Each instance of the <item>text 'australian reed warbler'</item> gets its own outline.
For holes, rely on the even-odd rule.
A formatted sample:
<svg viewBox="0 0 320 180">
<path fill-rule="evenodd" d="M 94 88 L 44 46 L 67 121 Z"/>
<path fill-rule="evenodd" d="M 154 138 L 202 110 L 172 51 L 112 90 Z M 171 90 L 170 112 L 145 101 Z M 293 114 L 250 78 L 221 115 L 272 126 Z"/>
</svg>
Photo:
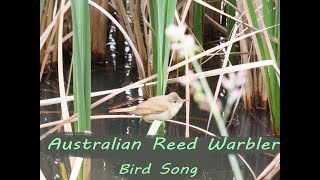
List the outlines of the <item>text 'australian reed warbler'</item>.
<svg viewBox="0 0 320 180">
<path fill-rule="evenodd" d="M 146 101 L 136 106 L 125 108 L 117 109 L 109 111 L 111 113 L 120 112 L 124 112 L 137 115 L 142 117 L 144 121 L 148 122 L 149 123 L 153 122 L 155 120 L 165 121 L 170 119 L 176 115 L 186 100 L 185 99 L 181 99 L 177 93 L 176 92 L 172 92 L 172 93 L 162 96 L 157 96 L 150 98 Z"/>
</svg>

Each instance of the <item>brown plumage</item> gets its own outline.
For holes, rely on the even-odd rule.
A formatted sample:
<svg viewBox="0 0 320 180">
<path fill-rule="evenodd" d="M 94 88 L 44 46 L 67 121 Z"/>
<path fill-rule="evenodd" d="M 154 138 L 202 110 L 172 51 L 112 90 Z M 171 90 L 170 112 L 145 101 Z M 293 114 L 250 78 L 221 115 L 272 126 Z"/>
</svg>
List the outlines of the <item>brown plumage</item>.
<svg viewBox="0 0 320 180">
<path fill-rule="evenodd" d="M 145 121 L 150 123 L 154 120 L 158 120 L 165 121 L 172 118 L 174 116 L 175 116 L 186 100 L 181 99 L 177 93 L 173 92 L 169 94 L 164 96 L 157 96 L 150 98 L 146 101 L 136 106 L 125 108 L 117 109 L 109 111 L 110 113 L 119 112 L 124 112 L 141 116 Z"/>
</svg>

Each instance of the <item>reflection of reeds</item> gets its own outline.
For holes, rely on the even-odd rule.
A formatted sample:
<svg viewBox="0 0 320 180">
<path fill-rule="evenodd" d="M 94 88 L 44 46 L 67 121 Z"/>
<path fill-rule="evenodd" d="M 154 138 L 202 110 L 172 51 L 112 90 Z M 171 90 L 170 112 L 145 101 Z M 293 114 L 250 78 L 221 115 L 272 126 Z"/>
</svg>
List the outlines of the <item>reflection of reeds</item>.
<svg viewBox="0 0 320 180">
<path fill-rule="evenodd" d="M 110 27 L 111 25 L 111 21 L 97 9 L 91 6 L 90 7 L 90 23 L 91 43 L 92 61 L 94 62 L 101 61 L 99 62 L 104 62 L 104 58 L 106 53 L 106 49 L 107 31 Z M 108 0 L 93 0 L 93 2 L 95 2 L 100 5 L 104 10 L 105 8 L 108 12 L 112 11 Z"/>
<path fill-rule="evenodd" d="M 265 60 L 267 61 L 250 63 L 223 68 L 216 69 L 207 71 L 208 72 L 203 73 L 205 77 L 215 76 L 220 74 L 224 74 L 234 72 L 245 70 L 252 69 L 259 67 L 268 66 L 274 66 L 274 64 L 272 60 Z M 211 53 L 212 53 L 226 47 L 231 44 L 251 36 L 255 34 L 260 32 L 264 30 L 259 30 L 254 32 L 253 32 L 234 39 L 228 42 L 223 43 L 217 46 L 198 54 L 183 61 L 175 65 L 168 68 L 168 72 L 170 72 L 179 68 L 186 65 L 187 64 L 198 59 L 206 56 Z M 151 76 L 121 88 L 115 89 L 106 93 L 111 93 L 92 104 L 91 105 L 91 109 L 97 106 L 120 93 L 132 88 L 137 88 L 138 86 L 142 86 L 143 84 L 156 78 L 157 74 Z M 41 136 L 40 139 L 41 140 L 48 136 L 50 134 L 54 132 L 65 124 L 70 122 L 75 118 L 77 114 L 74 114 L 74 115 L 67 119 L 63 120 L 63 122 L 57 126 Z M 54 99 L 54 104 L 60 101 L 62 101 L 58 99 Z M 106 92 L 105 92 L 101 94 L 105 94 Z M 70 99 L 72 99 L 71 96 Z"/>
<path fill-rule="evenodd" d="M 148 57 L 147 52 L 151 50 L 151 46 L 148 46 L 148 37 L 151 36 L 146 23 L 141 24 L 142 17 L 144 13 L 147 13 L 147 1 L 142 4 L 141 0 L 137 1 L 129 1 L 129 4 L 126 3 L 126 1 L 111 0 L 112 4 L 115 9 L 120 24 L 126 31 L 133 44 L 140 56 L 140 59 L 135 58 L 136 64 L 143 64 L 138 66 L 138 73 L 140 78 L 144 78 L 147 74 L 151 76 L 151 68 L 150 63 L 148 63 L 149 58 Z M 153 94 L 151 89 L 143 89 L 149 94 Z M 131 13 L 128 13 L 128 9 L 129 11 Z M 137 61 L 142 61 L 138 63 Z M 142 5 L 142 8 L 139 6 Z"/>
</svg>

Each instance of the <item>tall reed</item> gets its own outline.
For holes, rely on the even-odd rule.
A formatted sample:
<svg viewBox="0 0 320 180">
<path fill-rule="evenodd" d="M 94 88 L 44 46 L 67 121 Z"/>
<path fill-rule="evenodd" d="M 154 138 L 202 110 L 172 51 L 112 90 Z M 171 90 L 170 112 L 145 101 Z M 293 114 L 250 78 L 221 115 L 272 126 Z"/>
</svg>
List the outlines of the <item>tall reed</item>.
<svg viewBox="0 0 320 180">
<path fill-rule="evenodd" d="M 227 28 L 228 36 L 230 36 L 232 32 L 233 28 L 235 24 L 235 21 L 230 18 L 227 18 Z M 226 13 L 233 17 L 235 16 L 235 9 L 228 4 L 226 4 Z M 237 63 L 236 59 L 237 60 L 236 56 L 230 56 L 229 59 L 232 65 L 238 64 Z M 236 0 L 229 0 L 229 2 L 233 5 L 235 5 L 236 4 Z M 235 52 L 236 50 L 234 46 L 233 46 L 231 50 L 231 52 Z"/>
<path fill-rule="evenodd" d="M 91 107 L 90 109 L 91 101 L 91 54 L 90 31 L 89 1 L 87 0 L 77 1 L 79 0 L 71 0 L 71 7 L 73 23 L 73 64 L 74 68 L 73 73 L 73 91 L 75 99 L 74 102 L 74 113 L 78 113 L 78 121 L 76 124 L 76 132 L 82 132 L 91 131 Z M 80 180 L 87 176 L 91 170 L 88 168 L 83 169 L 83 164 L 90 164 L 90 160 L 86 159 L 83 163 L 78 178 Z"/>
<path fill-rule="evenodd" d="M 154 68 L 155 74 L 158 73 L 157 80 L 157 85 L 155 91 L 156 96 L 164 95 L 166 91 L 166 86 L 168 75 L 169 58 L 170 48 L 170 39 L 166 36 L 165 31 L 168 26 L 173 22 L 176 5 L 176 0 L 150 0 L 150 9 L 151 25 L 153 29 L 152 36 L 152 45 L 153 57 L 152 61 Z M 163 122 L 155 120 L 152 124 L 148 132 L 148 136 L 149 135 L 163 134 L 164 130 L 163 129 L 164 126 Z"/>
<path fill-rule="evenodd" d="M 193 26 L 192 30 L 195 37 L 202 46 L 203 40 L 203 6 L 197 3 L 194 3 L 193 15 Z"/>
<path fill-rule="evenodd" d="M 88 0 L 80 1 L 75 0 L 71 0 L 71 7 L 73 22 L 73 64 L 74 68 L 73 75 L 73 91 L 75 99 L 74 105 L 74 109 L 75 113 L 78 113 L 78 126 L 77 131 L 79 132 L 90 131 L 91 129 L 90 117 L 91 111 L 90 112 L 91 99 L 90 95 L 91 91 L 91 63 L 90 28 L 90 24 L 89 7 Z"/>
<path fill-rule="evenodd" d="M 252 25 L 256 28 L 261 28 L 268 27 L 273 25 L 280 24 L 280 13 L 279 6 L 275 6 L 272 1 L 262 1 L 261 4 L 253 4 L 252 0 L 248 0 L 247 3 L 248 11 L 249 11 L 247 15 L 250 16 L 249 20 L 251 19 Z M 280 46 L 279 48 L 280 40 L 280 28 L 278 25 L 277 27 L 266 30 L 268 31 L 263 36 L 259 34 L 256 35 L 256 44 L 254 41 L 254 46 L 258 52 L 257 54 L 259 59 L 263 60 L 270 59 L 274 59 L 279 68 L 280 60 L 279 56 L 280 52 Z M 280 134 L 280 86 L 277 75 L 274 68 L 266 67 L 265 66 L 264 70 L 268 88 L 268 98 L 269 106 L 271 110 L 272 118 L 274 122 L 275 132 L 276 134 Z M 271 42 L 269 35 L 278 37 L 278 42 Z M 260 11 L 255 12 L 255 11 L 259 5 L 262 5 L 262 12 Z M 263 15 L 263 21 L 257 19 Z M 280 2 L 278 1 L 277 5 L 280 5 Z M 274 13 L 274 7 L 276 10 Z M 271 47 L 269 46 L 271 43 Z"/>
</svg>

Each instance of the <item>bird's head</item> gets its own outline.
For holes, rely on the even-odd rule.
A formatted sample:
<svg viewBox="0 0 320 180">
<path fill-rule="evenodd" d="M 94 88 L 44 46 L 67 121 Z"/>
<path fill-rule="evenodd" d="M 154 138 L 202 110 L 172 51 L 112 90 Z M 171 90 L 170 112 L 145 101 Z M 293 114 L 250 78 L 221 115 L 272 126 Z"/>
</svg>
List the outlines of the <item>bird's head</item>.
<svg viewBox="0 0 320 180">
<path fill-rule="evenodd" d="M 187 101 L 188 100 L 183 99 L 182 100 L 176 92 L 173 92 L 167 95 L 168 99 L 169 102 L 171 106 L 176 106 L 180 108 L 182 107 L 183 103 Z"/>
</svg>

